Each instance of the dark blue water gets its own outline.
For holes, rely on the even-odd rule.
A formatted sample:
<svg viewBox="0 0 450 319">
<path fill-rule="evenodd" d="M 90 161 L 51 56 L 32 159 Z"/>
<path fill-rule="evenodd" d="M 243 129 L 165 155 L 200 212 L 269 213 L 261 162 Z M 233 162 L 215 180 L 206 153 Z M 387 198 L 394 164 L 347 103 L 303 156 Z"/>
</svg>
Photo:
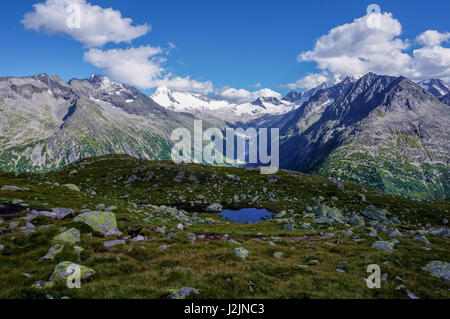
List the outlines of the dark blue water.
<svg viewBox="0 0 450 319">
<path fill-rule="evenodd" d="M 265 209 L 247 208 L 237 210 L 224 210 L 220 213 L 218 215 L 225 219 L 229 220 L 230 222 L 241 223 L 258 223 L 271 218 L 273 213 Z"/>
</svg>

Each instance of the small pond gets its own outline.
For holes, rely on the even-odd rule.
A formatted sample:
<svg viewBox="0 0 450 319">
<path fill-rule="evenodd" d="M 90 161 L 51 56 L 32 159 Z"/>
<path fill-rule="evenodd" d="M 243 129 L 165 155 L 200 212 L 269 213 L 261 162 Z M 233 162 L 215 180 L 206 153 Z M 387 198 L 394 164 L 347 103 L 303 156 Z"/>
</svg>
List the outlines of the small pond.
<svg viewBox="0 0 450 319">
<path fill-rule="evenodd" d="M 266 209 L 248 208 L 237 210 L 224 210 L 220 213 L 218 215 L 225 219 L 229 220 L 230 222 L 241 223 L 259 223 L 271 218 L 273 213 Z"/>
</svg>

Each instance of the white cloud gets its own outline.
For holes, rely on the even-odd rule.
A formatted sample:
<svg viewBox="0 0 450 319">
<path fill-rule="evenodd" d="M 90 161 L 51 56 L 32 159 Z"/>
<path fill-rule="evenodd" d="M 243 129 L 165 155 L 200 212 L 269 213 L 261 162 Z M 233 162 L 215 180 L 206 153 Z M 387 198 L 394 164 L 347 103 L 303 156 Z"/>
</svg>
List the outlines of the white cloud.
<svg viewBox="0 0 450 319">
<path fill-rule="evenodd" d="M 171 89 L 179 91 L 187 91 L 205 94 L 212 92 L 213 86 L 211 82 L 203 82 L 191 79 L 189 76 L 185 77 L 175 76 L 167 72 L 163 65 L 166 60 L 162 55 L 165 51 L 161 47 L 142 46 L 137 48 L 101 50 L 99 49 L 91 49 L 84 54 L 84 60 L 103 70 L 111 79 L 144 89 L 149 89 L 161 86 L 165 86 Z"/>
<path fill-rule="evenodd" d="M 134 26 L 132 20 L 128 18 L 123 18 L 120 11 L 109 8 L 103 8 L 91 4 L 85 0 L 47 0 L 43 3 L 34 4 L 34 11 L 26 13 L 22 21 L 25 29 L 31 29 L 50 34 L 60 33 L 69 35 L 76 40 L 91 48 L 84 53 L 84 60 L 101 69 L 113 80 L 146 89 L 164 86 L 177 91 L 188 91 L 203 94 L 207 94 L 213 92 L 213 84 L 209 81 L 202 82 L 192 79 L 188 76 L 184 77 L 177 76 L 167 72 L 163 65 L 167 58 L 163 57 L 176 48 L 175 44 L 168 42 L 168 49 L 146 45 L 135 48 L 102 50 L 94 47 L 100 47 L 110 42 L 116 43 L 129 42 L 147 33 L 151 29 L 147 24 Z M 73 12 L 67 9 L 72 5 L 77 5 L 80 10 L 79 29 L 67 22 Z"/>
<path fill-rule="evenodd" d="M 413 51 L 414 60 L 413 63 L 413 68 L 411 72 L 410 77 L 417 80 L 424 80 L 432 78 L 440 78 L 446 81 L 450 81 L 450 49 L 445 47 L 437 46 L 431 47 L 424 47 Z"/>
<path fill-rule="evenodd" d="M 34 5 L 34 11 L 26 13 L 22 21 L 21 21 L 26 29 L 30 29 L 49 34 L 67 34 L 76 40 L 88 47 L 100 47 L 109 42 L 117 43 L 128 42 L 147 33 L 150 29 L 148 24 L 139 25 L 133 26 L 131 18 L 123 18 L 121 12 L 110 8 L 103 8 L 99 6 L 90 4 L 85 0 L 47 0 L 43 3 L 38 3 Z M 80 8 L 79 23 L 79 28 L 67 22 L 73 18 L 75 13 L 68 10 L 70 5 L 76 5 Z"/>
<path fill-rule="evenodd" d="M 300 89 L 306 89 L 308 90 L 316 87 L 325 82 L 329 81 L 329 74 L 325 72 L 322 72 L 324 73 L 309 74 L 301 78 L 294 83 L 291 83 L 286 85 L 282 85 L 279 87 L 284 88 L 285 88 L 293 90 Z"/>
<path fill-rule="evenodd" d="M 152 80 L 159 78 L 162 74 L 164 70 L 161 65 L 165 58 L 158 56 L 162 51 L 160 47 L 142 46 L 137 48 L 123 49 L 112 49 L 103 51 L 99 49 L 91 49 L 84 54 L 84 60 L 105 71 L 109 77 L 118 81 L 143 88 L 150 88 Z"/>
<path fill-rule="evenodd" d="M 152 87 L 166 87 L 172 90 L 176 91 L 197 93 L 199 94 L 206 95 L 214 91 L 214 87 L 212 81 L 200 81 L 190 78 L 190 76 L 182 77 L 178 76 L 174 76 L 171 74 L 169 74 L 162 79 L 154 80 Z"/>
<path fill-rule="evenodd" d="M 417 37 L 416 40 L 419 44 L 426 46 L 437 46 L 444 42 L 447 42 L 450 38 L 450 34 L 449 32 L 441 33 L 435 30 L 428 30 Z"/>
<path fill-rule="evenodd" d="M 215 90 L 214 95 L 217 98 L 227 100 L 231 102 L 237 103 L 241 103 L 252 102 L 260 97 L 275 97 L 281 100 L 281 95 L 277 92 L 270 89 L 265 88 L 257 91 L 252 92 L 244 89 L 237 89 L 229 87 L 219 88 L 219 89 Z"/>
<path fill-rule="evenodd" d="M 254 88 L 261 88 L 262 86 L 262 84 L 260 83 L 254 83 L 256 84 L 249 85 L 249 87 Z"/>
<path fill-rule="evenodd" d="M 292 89 L 301 88 L 308 89 L 336 77 L 353 76 L 358 77 L 370 72 L 389 75 L 403 75 L 415 80 L 421 80 L 436 77 L 440 77 L 445 79 L 450 77 L 450 49 L 441 46 L 441 42 L 448 41 L 450 33 L 441 33 L 431 30 L 425 32 L 416 38 L 416 42 L 423 47 L 413 50 L 411 55 L 404 50 L 411 48 L 410 41 L 401 39 L 402 27 L 399 21 L 394 18 L 390 12 L 377 15 L 380 20 L 379 28 L 370 27 L 369 15 L 356 19 L 351 23 L 346 24 L 334 28 L 317 40 L 313 50 L 302 52 L 298 57 L 298 62 L 315 62 L 320 72 L 316 74 L 309 74 L 295 82 L 284 86 Z"/>
</svg>

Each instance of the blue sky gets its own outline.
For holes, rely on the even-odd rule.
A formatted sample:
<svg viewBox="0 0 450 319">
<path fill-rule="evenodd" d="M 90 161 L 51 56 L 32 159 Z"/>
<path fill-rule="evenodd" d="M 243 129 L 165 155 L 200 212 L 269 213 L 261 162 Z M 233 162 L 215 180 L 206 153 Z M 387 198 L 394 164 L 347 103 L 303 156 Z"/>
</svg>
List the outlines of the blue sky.
<svg viewBox="0 0 450 319">
<path fill-rule="evenodd" d="M 131 18 L 134 26 L 146 23 L 151 24 L 151 31 L 126 43 L 109 43 L 95 47 L 89 47 L 65 34 L 55 34 L 51 35 L 33 30 L 26 30 L 21 21 L 25 13 L 33 11 L 33 4 L 46 0 L 2 1 L 0 36 L 2 40 L 2 58 L 0 62 L 1 76 L 21 76 L 47 73 L 60 76 L 65 80 L 88 77 L 92 73 L 110 73 L 107 68 L 99 68 L 82 58 L 89 49 L 104 50 L 145 46 L 169 48 L 169 41 L 177 47 L 162 55 L 166 61 L 160 62 L 165 74 L 202 81 L 210 81 L 215 89 L 227 86 L 238 89 L 254 90 L 251 85 L 260 83 L 262 88 L 268 88 L 284 93 L 289 89 L 279 86 L 295 82 L 308 74 L 324 73 L 324 69 L 318 70 L 316 61 L 297 62 L 298 54 L 315 49 L 315 41 L 335 27 L 349 23 L 366 14 L 366 7 L 374 1 L 352 0 L 293 1 L 181 0 L 150 1 L 88 0 L 91 4 L 120 11 L 123 17 Z M 382 12 L 390 12 L 395 20 L 401 23 L 402 30 L 398 38 L 411 42 L 409 47 L 402 50 L 410 55 L 417 46 L 413 40 L 427 30 L 436 30 L 443 34 L 450 29 L 449 16 L 450 2 L 446 0 L 408 1 L 385 1 L 377 0 Z M 347 73 L 346 69 L 335 70 L 331 64 L 326 70 L 328 75 Z M 447 62 L 448 52 L 443 51 L 443 63 Z M 444 40 L 440 47 L 447 48 L 449 43 Z M 151 90 L 146 84 L 142 89 Z M 292 84 L 291 88 L 303 89 Z"/>
</svg>

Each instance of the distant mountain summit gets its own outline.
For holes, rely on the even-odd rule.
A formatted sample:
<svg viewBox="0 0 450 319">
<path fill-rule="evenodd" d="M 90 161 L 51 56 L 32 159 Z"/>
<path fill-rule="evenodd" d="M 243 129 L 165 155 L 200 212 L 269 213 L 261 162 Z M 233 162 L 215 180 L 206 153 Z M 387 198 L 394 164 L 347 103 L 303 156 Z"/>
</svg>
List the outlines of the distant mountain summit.
<svg viewBox="0 0 450 319">
<path fill-rule="evenodd" d="M 391 193 L 402 194 L 420 198 L 448 198 L 450 194 L 449 172 L 450 152 L 449 140 L 450 114 L 448 106 L 438 101 L 435 96 L 408 79 L 403 77 L 382 76 L 370 73 L 341 91 L 342 93 L 333 100 L 326 96 L 317 95 L 296 111 L 296 115 L 287 114 L 288 121 L 284 122 L 280 157 L 282 162 L 282 167 L 307 172 L 316 172 L 322 175 L 359 183 L 377 188 Z M 320 107 L 328 99 L 328 105 Z"/>
<path fill-rule="evenodd" d="M 192 127 L 192 116 L 169 111 L 135 88 L 110 81 L 108 78 L 98 75 L 93 75 L 88 79 L 73 79 L 67 83 L 58 77 L 42 74 L 37 76 L 25 77 L 8 77 L 0 78 L 0 168 L 7 170 L 45 170 L 59 167 L 81 158 L 114 153 L 126 154 L 145 159 L 170 159 L 170 145 L 168 141 L 171 131 L 177 127 Z"/>
</svg>

